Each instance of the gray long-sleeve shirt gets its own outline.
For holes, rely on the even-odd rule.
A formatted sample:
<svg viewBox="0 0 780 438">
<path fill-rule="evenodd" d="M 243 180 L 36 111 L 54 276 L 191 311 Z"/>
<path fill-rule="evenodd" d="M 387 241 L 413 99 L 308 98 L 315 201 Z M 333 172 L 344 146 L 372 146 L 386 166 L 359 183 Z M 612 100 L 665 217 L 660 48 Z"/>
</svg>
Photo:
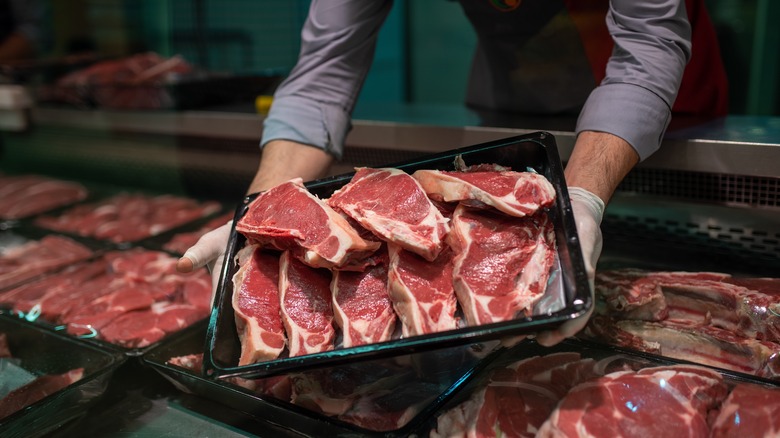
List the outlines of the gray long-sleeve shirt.
<svg viewBox="0 0 780 438">
<path fill-rule="evenodd" d="M 657 150 L 671 116 L 671 111 L 691 49 L 691 34 L 683 0 L 612 0 L 605 21 L 615 44 L 604 78 L 595 88 L 591 74 L 581 67 L 587 63 L 559 34 L 577 35 L 557 18 L 564 9 L 562 0 L 524 0 L 520 7 L 510 13 L 501 12 L 489 5 L 489 0 L 461 0 L 462 7 L 477 32 L 478 46 L 472 69 L 467 100 L 470 105 L 492 109 L 551 114 L 581 108 L 576 130 L 608 132 L 627 140 L 643 160 Z M 272 108 L 264 123 L 262 146 L 273 139 L 286 139 L 320 148 L 338 157 L 342 155 L 345 138 L 351 126 L 351 113 L 371 63 L 379 30 L 392 5 L 392 0 L 313 0 L 303 30 L 299 60 L 289 76 L 276 91 Z"/>
</svg>

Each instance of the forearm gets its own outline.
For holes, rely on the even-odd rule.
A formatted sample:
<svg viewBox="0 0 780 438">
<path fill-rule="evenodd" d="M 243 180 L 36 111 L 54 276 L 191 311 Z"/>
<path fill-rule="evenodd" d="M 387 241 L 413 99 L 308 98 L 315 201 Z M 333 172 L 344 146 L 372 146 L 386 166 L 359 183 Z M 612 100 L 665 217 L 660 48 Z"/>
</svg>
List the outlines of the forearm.
<svg viewBox="0 0 780 438">
<path fill-rule="evenodd" d="M 574 149 L 568 161 L 565 171 L 565 179 L 569 187 L 581 187 L 598 196 L 607 204 L 619 184 L 628 173 L 639 161 L 639 156 L 633 147 L 629 143 L 617 136 L 605 132 L 583 131 L 577 137 Z"/>
<path fill-rule="evenodd" d="M 325 176 L 334 159 L 332 155 L 320 149 L 295 142 L 286 140 L 274 140 L 269 142 L 264 146 L 260 164 L 257 172 L 247 191 L 248 194 L 265 190 L 294 178 L 299 177 L 306 181 L 313 180 Z"/>
</svg>

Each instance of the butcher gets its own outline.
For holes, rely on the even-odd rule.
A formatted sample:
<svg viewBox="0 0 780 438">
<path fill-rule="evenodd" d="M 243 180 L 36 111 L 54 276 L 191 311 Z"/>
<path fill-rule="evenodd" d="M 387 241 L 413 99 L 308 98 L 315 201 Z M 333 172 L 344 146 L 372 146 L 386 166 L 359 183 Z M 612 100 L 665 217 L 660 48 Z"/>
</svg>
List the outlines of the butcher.
<svg viewBox="0 0 780 438">
<path fill-rule="evenodd" d="M 502 0 L 460 0 L 460 4 L 479 38 L 467 90 L 467 105 L 473 109 L 551 115 L 578 114 L 575 145 L 564 171 L 591 288 L 602 244 L 600 226 L 605 206 L 623 178 L 637 164 L 657 151 L 674 111 L 701 116 L 722 116 L 726 111 L 725 76 L 710 23 L 701 0 Z M 351 114 L 372 60 L 379 29 L 392 7 L 392 0 L 313 0 L 302 31 L 300 54 L 296 66 L 275 92 L 273 103 L 265 121 L 261 142 L 262 160 L 247 193 L 259 192 L 296 177 L 309 181 L 326 175 L 330 165 L 340 159 L 351 124 Z M 181 257 L 177 268 L 184 273 L 208 264 L 217 278 L 231 227 L 227 224 L 207 234 Z M 553 345 L 581 330 L 590 315 L 584 315 L 553 330 L 536 335 L 542 345 Z M 602 14 L 604 27 L 590 26 L 592 14 Z"/>
</svg>

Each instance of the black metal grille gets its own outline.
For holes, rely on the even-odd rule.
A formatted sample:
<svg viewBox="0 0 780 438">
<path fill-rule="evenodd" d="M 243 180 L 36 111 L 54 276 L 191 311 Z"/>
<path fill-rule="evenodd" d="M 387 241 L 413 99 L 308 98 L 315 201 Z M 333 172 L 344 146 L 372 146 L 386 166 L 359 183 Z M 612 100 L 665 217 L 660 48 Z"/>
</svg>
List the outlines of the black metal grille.
<svg viewBox="0 0 780 438">
<path fill-rule="evenodd" d="M 780 178 L 733 175 L 712 173 L 636 168 L 629 174 L 618 188 L 618 191 L 657 195 L 688 200 L 747 205 L 745 206 L 776 207 L 780 206 Z"/>
</svg>

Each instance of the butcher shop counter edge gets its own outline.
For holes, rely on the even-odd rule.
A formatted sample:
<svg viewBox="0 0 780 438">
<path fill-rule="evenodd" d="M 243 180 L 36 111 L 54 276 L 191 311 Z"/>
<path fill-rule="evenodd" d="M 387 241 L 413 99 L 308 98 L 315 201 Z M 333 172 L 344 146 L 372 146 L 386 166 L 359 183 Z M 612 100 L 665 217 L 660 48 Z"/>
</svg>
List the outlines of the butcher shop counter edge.
<svg viewBox="0 0 780 438">
<path fill-rule="evenodd" d="M 545 118 L 502 115 L 498 116 L 474 112 L 464 107 L 408 105 L 373 107 L 365 105 L 356 109 L 352 130 L 347 139 L 347 147 L 358 147 L 434 153 L 541 130 L 550 132 L 555 136 L 562 159 L 567 159 L 574 145 L 574 117 Z M 776 163 L 780 162 L 780 117 L 735 115 L 709 121 L 675 120 L 670 127 L 659 151 L 639 165 L 648 168 L 767 177 L 780 177 Z M 238 111 L 125 111 L 83 110 L 40 107 L 30 111 L 31 126 L 65 126 L 89 129 L 178 136 L 192 136 L 254 141 L 260 139 L 262 130 L 262 115 Z"/>
</svg>

